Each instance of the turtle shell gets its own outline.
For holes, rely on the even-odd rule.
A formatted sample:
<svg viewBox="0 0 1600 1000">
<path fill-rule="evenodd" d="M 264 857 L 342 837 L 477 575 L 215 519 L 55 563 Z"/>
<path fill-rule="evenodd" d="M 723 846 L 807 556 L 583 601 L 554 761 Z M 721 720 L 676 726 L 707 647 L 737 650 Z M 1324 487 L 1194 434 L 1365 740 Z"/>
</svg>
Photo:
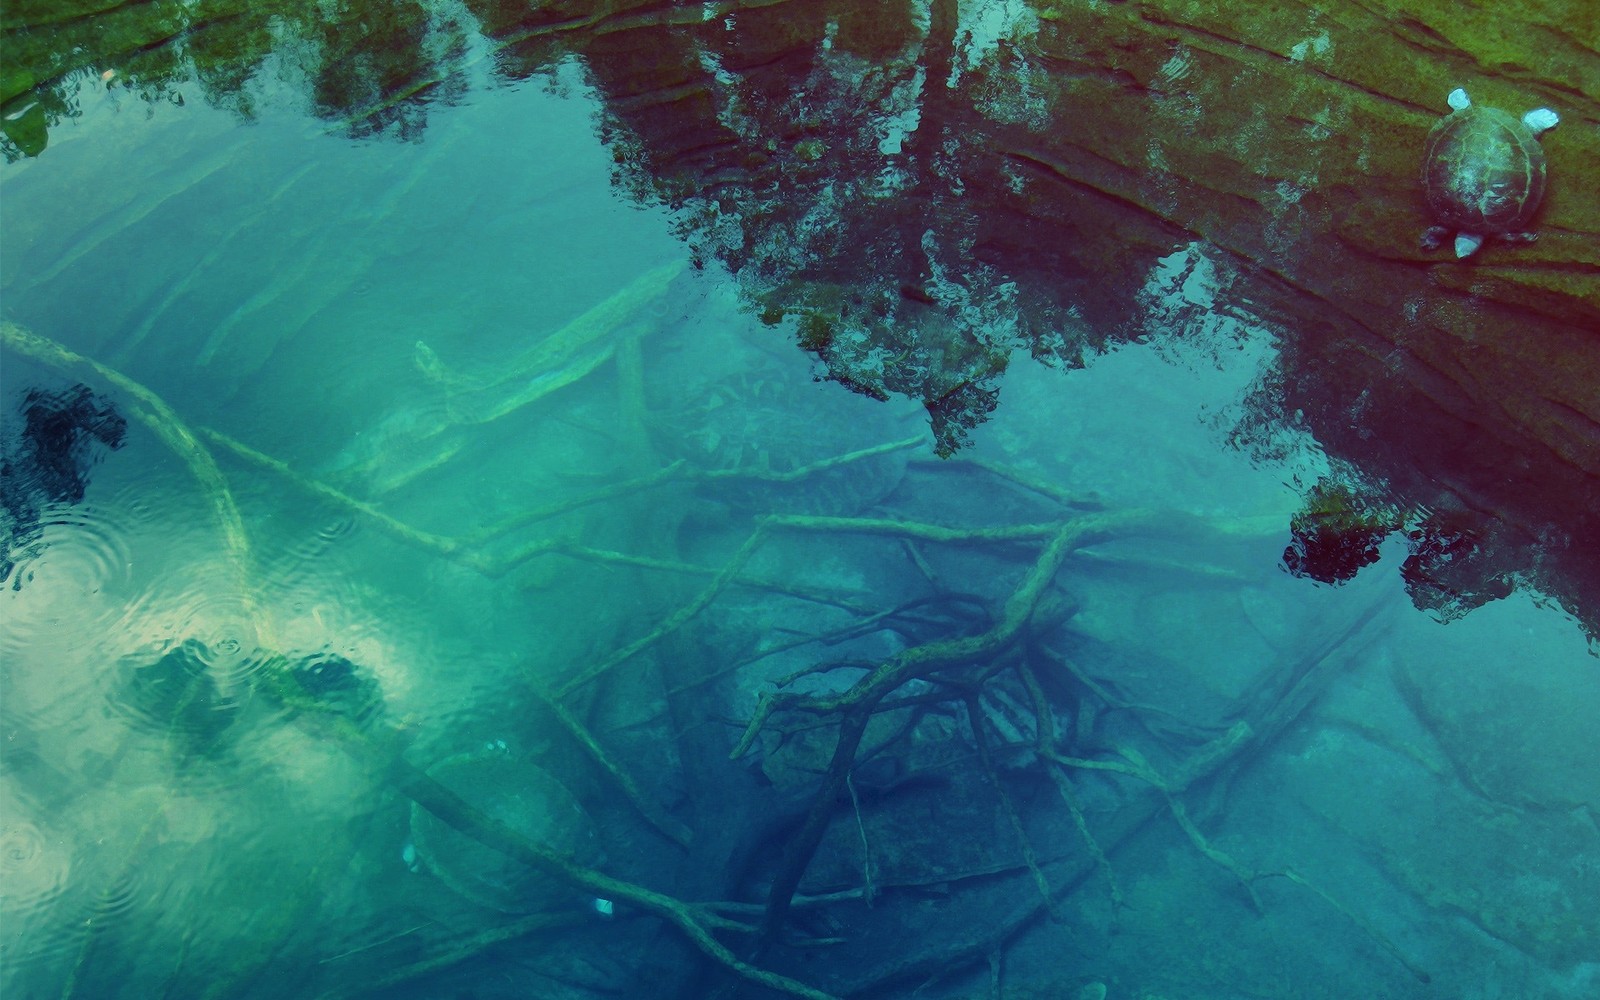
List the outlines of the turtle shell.
<svg viewBox="0 0 1600 1000">
<path fill-rule="evenodd" d="M 1460 231 L 1491 235 L 1525 230 L 1536 212 L 1544 192 L 1546 180 L 1546 158 L 1537 137 L 1521 120 L 1500 109 L 1473 105 L 1446 116 L 1434 126 L 1428 137 L 1422 171 L 1422 180 L 1430 210 L 1440 222 Z"/>
</svg>

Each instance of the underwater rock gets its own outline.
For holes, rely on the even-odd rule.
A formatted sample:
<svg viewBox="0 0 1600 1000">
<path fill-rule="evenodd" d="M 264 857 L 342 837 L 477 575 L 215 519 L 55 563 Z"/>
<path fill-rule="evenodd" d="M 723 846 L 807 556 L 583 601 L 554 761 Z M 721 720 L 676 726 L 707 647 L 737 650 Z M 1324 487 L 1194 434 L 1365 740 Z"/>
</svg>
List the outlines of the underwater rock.
<svg viewBox="0 0 1600 1000">
<path fill-rule="evenodd" d="M 1493 557 L 1498 550 L 1489 544 L 1486 536 L 1487 526 L 1474 523 L 1482 519 L 1460 515 L 1453 517 L 1433 515 L 1407 532 L 1408 555 L 1400 569 L 1406 590 L 1415 607 L 1431 614 L 1441 621 L 1452 621 L 1489 602 L 1510 596 L 1514 588 L 1511 569 L 1497 565 Z"/>
<path fill-rule="evenodd" d="M 1573 651 L 1528 649 L 1512 638 L 1512 629 L 1497 634 L 1484 619 L 1477 616 L 1452 624 L 1472 637 L 1472 647 L 1485 655 L 1460 659 L 1412 657 L 1400 662 L 1395 681 L 1408 704 L 1471 787 L 1492 800 L 1541 813 L 1584 813 L 1600 816 L 1600 770 L 1594 766 L 1592 720 L 1572 707 L 1600 704 L 1600 676 Z M 1540 669 L 1506 669 L 1523 657 Z"/>
<path fill-rule="evenodd" d="M 368 721 L 382 706 L 381 690 L 371 675 L 343 657 L 331 654 L 319 654 L 301 659 L 289 668 L 289 673 L 306 693 L 327 708 L 337 711 L 358 723 Z"/>
<path fill-rule="evenodd" d="M 1345 485 L 1324 480 L 1309 492 L 1304 509 L 1291 519 L 1291 541 L 1283 554 L 1283 564 L 1292 575 L 1332 584 L 1344 583 L 1351 579 L 1364 567 L 1379 560 L 1379 543 L 1399 526 L 1399 520 L 1394 514 Z"/>
<path fill-rule="evenodd" d="M 206 644 L 189 638 L 152 662 L 131 667 L 119 692 L 121 704 L 147 731 L 181 739 L 181 749 L 187 753 L 214 753 L 220 748 L 222 739 L 238 716 L 239 704 L 225 695 L 212 675 L 213 654 Z"/>
</svg>

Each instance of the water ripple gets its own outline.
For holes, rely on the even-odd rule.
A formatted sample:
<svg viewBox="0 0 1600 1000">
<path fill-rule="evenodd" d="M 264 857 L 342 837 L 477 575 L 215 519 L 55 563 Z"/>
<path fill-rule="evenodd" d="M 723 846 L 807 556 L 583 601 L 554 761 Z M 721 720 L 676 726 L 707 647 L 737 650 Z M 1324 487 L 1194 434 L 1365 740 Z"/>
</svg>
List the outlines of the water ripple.
<svg viewBox="0 0 1600 1000">
<path fill-rule="evenodd" d="M 225 689 L 232 689 L 243 685 L 269 662 L 268 637 L 261 633 L 269 624 L 266 611 L 251 593 L 237 586 L 225 567 L 219 567 L 214 575 L 195 573 L 182 590 L 166 602 L 170 627 L 167 634 L 185 642 L 197 644 L 201 665 Z"/>
<path fill-rule="evenodd" d="M 0 826 L 0 911 L 7 920 L 27 921 L 48 908 L 64 891 L 71 868 L 71 853 L 61 839 L 50 837 L 29 819 L 9 806 Z"/>
<path fill-rule="evenodd" d="M 57 652 L 69 652 L 93 643 L 102 630 L 115 624 L 122 599 L 116 595 L 132 586 L 132 559 L 127 520 L 121 508 L 65 505 L 46 511 L 40 526 L 40 536 L 15 554 L 16 565 L 4 605 L 5 629 L 0 634 L 0 655 L 9 658 L 45 638 Z"/>
<path fill-rule="evenodd" d="M 328 557 L 358 531 L 359 521 L 353 516 L 327 522 L 312 534 L 299 537 L 265 565 L 262 575 L 264 585 L 270 593 L 280 593 L 312 581 L 319 581 L 327 572 Z M 347 574 L 334 574 L 341 578 Z"/>
<path fill-rule="evenodd" d="M 146 869 L 138 865 L 131 865 L 107 883 L 84 908 L 84 923 L 102 932 L 130 919 L 150 893 L 150 887 L 145 884 L 149 880 L 141 875 Z"/>
</svg>

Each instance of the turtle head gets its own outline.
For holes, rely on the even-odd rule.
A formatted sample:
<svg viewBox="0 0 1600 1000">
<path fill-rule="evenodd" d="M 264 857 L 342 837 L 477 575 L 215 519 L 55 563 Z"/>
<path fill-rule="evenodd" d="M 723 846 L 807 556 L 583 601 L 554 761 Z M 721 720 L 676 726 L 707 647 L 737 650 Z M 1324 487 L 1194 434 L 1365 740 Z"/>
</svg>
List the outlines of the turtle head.
<svg viewBox="0 0 1600 1000">
<path fill-rule="evenodd" d="M 1450 107 L 1455 111 L 1460 111 L 1465 109 L 1470 106 L 1471 102 L 1465 90 L 1461 88 L 1457 88 L 1449 94 L 1447 100 Z"/>
</svg>

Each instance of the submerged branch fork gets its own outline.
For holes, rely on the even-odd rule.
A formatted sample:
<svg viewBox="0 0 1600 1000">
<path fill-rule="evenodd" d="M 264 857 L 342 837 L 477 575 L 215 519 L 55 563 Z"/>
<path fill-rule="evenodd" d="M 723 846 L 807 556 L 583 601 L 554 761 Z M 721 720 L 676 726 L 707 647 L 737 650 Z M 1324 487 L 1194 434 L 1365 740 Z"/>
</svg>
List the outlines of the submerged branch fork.
<svg viewBox="0 0 1600 1000">
<path fill-rule="evenodd" d="M 1197 519 L 1155 511 L 1139 510 L 1116 514 L 1087 515 L 1051 525 L 1016 526 L 967 532 L 874 519 L 771 518 L 764 524 L 900 534 L 940 541 L 1049 539 L 1028 574 L 1007 601 L 998 622 L 985 633 L 913 646 L 884 661 L 879 668 L 839 695 L 823 696 L 767 692 L 731 756 L 742 756 L 779 709 L 840 714 L 839 735 L 829 767 L 801 828 L 790 840 L 771 887 L 757 955 L 777 940 L 799 884 L 819 845 L 847 783 L 868 724 L 879 702 L 907 681 L 949 667 L 991 659 L 1023 636 L 1048 588 L 1068 556 L 1079 549 L 1127 533 L 1175 534 L 1204 524 Z M 1238 529 L 1236 525 L 1226 524 L 1209 529 L 1223 535 Z M 1133 771 L 1131 767 L 1084 761 L 1086 765 Z M 1194 778 L 1185 774 L 1183 785 Z"/>
<path fill-rule="evenodd" d="M 568 679 L 553 692 L 556 698 L 566 698 L 691 621 L 727 587 L 739 581 L 744 567 L 774 531 L 812 531 L 858 533 L 946 542 L 1017 542 L 1047 540 L 1046 553 L 1059 549 L 1054 565 L 1057 569 L 1070 551 L 1136 528 L 1164 524 L 1170 516 L 1162 512 L 1136 511 L 1127 513 L 1086 515 L 1063 522 L 972 528 L 956 528 L 920 522 L 881 518 L 862 518 L 804 515 L 769 515 L 758 520 L 752 532 L 702 591 L 650 632 Z M 1027 596 L 1023 614 L 1009 626 L 1013 632 L 1029 614 L 1055 573 L 1036 582 L 1036 589 Z M 881 674 L 894 669 L 890 660 L 874 676 L 876 685 L 888 684 L 882 694 L 901 683 Z M 968 653 L 955 650 L 951 662 L 982 652 L 981 642 Z M 1014 594 L 1005 614 L 1018 599 Z M 751 736 L 740 742 L 747 749 Z"/>
<path fill-rule="evenodd" d="M 764 918 L 758 954 L 778 939 L 792 900 L 845 790 L 861 743 L 877 703 L 912 678 L 945 667 L 987 659 L 1011 644 L 1022 634 L 1038 602 L 1068 556 L 1075 548 L 1098 538 L 1107 528 L 1103 522 L 1088 518 L 1057 524 L 1031 569 L 1006 602 L 1000 620 L 983 634 L 935 641 L 901 651 L 841 695 L 826 698 L 793 695 L 769 697 L 758 710 L 733 756 L 746 752 L 759 729 L 777 708 L 794 705 L 837 710 L 841 715 L 838 740 L 826 774 L 800 829 L 791 837 L 773 881 Z"/>
<path fill-rule="evenodd" d="M 454 827 L 511 857 L 539 870 L 546 871 L 603 898 L 625 901 L 670 922 L 704 954 L 741 976 L 766 987 L 808 1000 L 834 1000 L 830 995 L 783 976 L 759 969 L 739 959 L 713 936 L 712 928 L 727 929 L 730 922 L 706 909 L 602 874 L 528 840 L 499 820 L 482 812 L 398 756 L 392 763 L 392 774 L 400 790 L 408 797 Z"/>
<path fill-rule="evenodd" d="M 1046 589 L 1069 554 L 1076 549 L 1109 536 L 1118 518 L 1085 518 L 1054 524 L 962 531 L 929 525 L 873 519 L 773 517 L 767 522 L 782 527 L 818 527 L 826 529 L 909 534 L 951 540 L 1049 538 L 1029 575 L 1006 602 L 999 621 L 984 633 L 912 646 L 883 661 L 876 669 L 843 692 L 829 696 L 775 692 L 764 692 L 744 735 L 729 755 L 734 758 L 745 755 L 770 717 L 778 711 L 802 711 L 818 714 L 850 711 L 859 705 L 875 703 L 913 678 L 984 659 L 1009 644 L 1032 615 Z"/>
</svg>

